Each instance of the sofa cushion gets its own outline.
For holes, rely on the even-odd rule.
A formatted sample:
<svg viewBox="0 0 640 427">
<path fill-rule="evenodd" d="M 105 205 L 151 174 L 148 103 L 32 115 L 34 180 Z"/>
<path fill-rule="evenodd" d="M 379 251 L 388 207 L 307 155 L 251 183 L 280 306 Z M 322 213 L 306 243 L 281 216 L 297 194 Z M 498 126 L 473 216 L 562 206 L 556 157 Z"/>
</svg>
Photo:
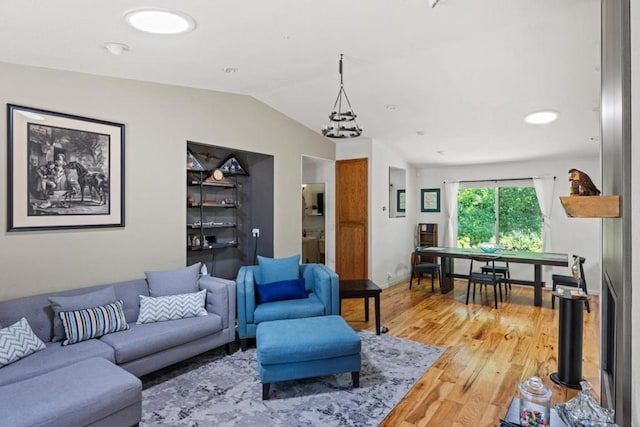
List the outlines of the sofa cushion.
<svg viewBox="0 0 640 427">
<path fill-rule="evenodd" d="M 280 281 L 296 279 L 299 278 L 299 272 L 300 254 L 285 258 L 270 258 L 258 256 L 258 261 L 260 273 L 260 279 L 261 283 L 271 283 Z"/>
<path fill-rule="evenodd" d="M 19 360 L 36 352 L 46 348 L 45 344 L 35 335 L 25 318 L 21 318 L 18 322 L 6 328 L 0 329 L 0 368 Z"/>
<path fill-rule="evenodd" d="M 195 293 L 172 295 L 157 297 L 152 297 L 140 296 L 140 313 L 136 323 L 148 323 L 200 316 L 205 316 L 208 314 L 205 308 L 205 302 L 207 290 L 202 290 Z"/>
<path fill-rule="evenodd" d="M 151 272 L 145 272 L 149 286 L 149 290 L 150 296 L 156 297 L 161 296 L 181 294 L 194 293 L 199 290 L 198 283 L 201 267 L 201 263 L 197 263 L 187 267 L 171 270 Z"/>
<path fill-rule="evenodd" d="M 256 294 L 258 303 L 262 304 L 263 303 L 285 300 L 307 298 L 308 295 L 305 289 L 305 281 L 303 277 L 299 279 L 295 279 L 263 284 L 256 284 Z"/>
<path fill-rule="evenodd" d="M 321 316 L 325 315 L 325 307 L 315 295 L 310 294 L 309 298 L 272 302 L 261 304 L 255 307 L 254 316 L 254 323 L 258 324 L 265 321 Z"/>
<path fill-rule="evenodd" d="M 107 334 L 125 330 L 129 328 L 124 316 L 123 307 L 123 302 L 120 300 L 115 302 L 101 306 L 79 310 L 71 311 L 60 311 L 59 315 L 64 327 L 66 337 L 62 342 L 63 346 L 76 343 L 90 339 L 100 337 Z"/>
<path fill-rule="evenodd" d="M 71 311 L 100 306 L 111 303 L 117 300 L 113 286 L 108 286 L 100 289 L 78 295 L 68 296 L 53 296 L 49 298 L 53 312 L 54 335 L 51 341 L 60 341 L 65 338 L 64 329 L 58 313 L 62 311 Z"/>
<path fill-rule="evenodd" d="M 142 385 L 140 380 L 126 371 L 103 359 L 93 358 L 75 363 L 44 373 L 38 377 L 0 387 L 0 412 L 3 426 L 40 426 L 133 425 L 139 421 Z M 127 418 L 110 418 L 115 414 L 119 414 Z M 132 406 L 138 410 L 131 412 Z"/>
<path fill-rule="evenodd" d="M 43 374 L 51 370 L 66 366 L 79 361 L 94 357 L 99 357 L 108 360 L 113 363 L 115 361 L 113 348 L 106 344 L 98 340 L 89 340 L 72 345 L 63 347 L 59 343 L 45 342 L 46 348 L 16 362 L 1 368 L 0 385 L 12 383 Z"/>
<path fill-rule="evenodd" d="M 257 348 L 257 357 L 261 365 L 300 362 L 314 360 L 329 359 L 349 355 L 361 353 L 361 340 L 357 333 L 349 326 L 341 316 L 335 315 L 308 318 L 283 320 L 259 324 L 256 331 Z"/>
<path fill-rule="evenodd" d="M 143 324 L 131 324 L 129 330 L 103 336 L 99 340 L 111 346 L 115 351 L 116 363 L 120 364 L 135 360 L 164 350 L 190 342 L 222 330 L 222 319 L 217 315 L 210 313 L 206 316 Z"/>
</svg>

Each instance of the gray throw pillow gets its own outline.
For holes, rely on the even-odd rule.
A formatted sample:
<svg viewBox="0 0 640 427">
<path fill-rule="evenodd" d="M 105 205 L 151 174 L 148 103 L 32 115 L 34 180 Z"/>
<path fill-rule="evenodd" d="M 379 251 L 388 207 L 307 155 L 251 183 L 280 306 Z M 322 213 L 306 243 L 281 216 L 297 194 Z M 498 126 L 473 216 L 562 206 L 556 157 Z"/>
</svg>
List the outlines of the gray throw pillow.
<svg viewBox="0 0 640 427">
<path fill-rule="evenodd" d="M 54 329 L 54 334 L 52 341 L 57 342 L 66 338 L 63 325 L 58 312 L 65 311 L 70 311 L 79 310 L 101 306 L 114 302 L 117 300 L 113 286 L 109 286 L 104 288 L 78 295 L 70 296 L 53 296 L 49 298 L 54 315 L 53 319 Z"/>
<path fill-rule="evenodd" d="M 200 275 L 201 263 L 197 263 L 190 266 L 178 269 L 172 270 L 152 272 L 145 272 L 149 288 L 150 296 L 154 297 L 172 295 L 194 293 L 199 291 L 198 282 Z"/>
</svg>

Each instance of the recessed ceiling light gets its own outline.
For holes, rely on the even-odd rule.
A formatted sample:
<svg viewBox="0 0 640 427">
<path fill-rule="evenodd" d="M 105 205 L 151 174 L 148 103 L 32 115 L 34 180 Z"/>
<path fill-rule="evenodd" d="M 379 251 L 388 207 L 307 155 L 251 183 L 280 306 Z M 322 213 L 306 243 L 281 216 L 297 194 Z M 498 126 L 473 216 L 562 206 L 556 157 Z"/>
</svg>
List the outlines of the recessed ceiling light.
<svg viewBox="0 0 640 427">
<path fill-rule="evenodd" d="M 524 120 L 528 123 L 533 124 L 546 124 L 550 123 L 554 121 L 558 118 L 559 114 L 557 112 L 548 110 L 550 111 L 540 111 L 531 113 L 526 116 Z"/>
<path fill-rule="evenodd" d="M 125 15 L 125 19 L 128 24 L 139 31 L 155 34 L 176 34 L 185 33 L 193 30 L 196 25 L 195 21 L 189 16 L 181 12 L 164 9 L 137 9 L 129 12 Z"/>
</svg>

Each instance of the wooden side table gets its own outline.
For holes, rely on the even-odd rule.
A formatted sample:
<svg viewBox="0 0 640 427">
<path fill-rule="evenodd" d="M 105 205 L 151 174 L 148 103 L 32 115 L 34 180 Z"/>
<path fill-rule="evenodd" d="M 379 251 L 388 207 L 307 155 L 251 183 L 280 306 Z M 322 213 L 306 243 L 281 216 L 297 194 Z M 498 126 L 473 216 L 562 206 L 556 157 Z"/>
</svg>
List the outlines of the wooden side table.
<svg viewBox="0 0 640 427">
<path fill-rule="evenodd" d="M 380 317 L 380 296 L 382 289 L 370 280 L 364 279 L 357 280 L 339 280 L 340 300 L 352 298 L 364 298 L 365 321 L 369 321 L 369 297 L 373 297 L 374 299 L 376 330 L 376 334 L 379 335 L 383 332 L 387 332 L 388 328 L 381 326 Z"/>
</svg>

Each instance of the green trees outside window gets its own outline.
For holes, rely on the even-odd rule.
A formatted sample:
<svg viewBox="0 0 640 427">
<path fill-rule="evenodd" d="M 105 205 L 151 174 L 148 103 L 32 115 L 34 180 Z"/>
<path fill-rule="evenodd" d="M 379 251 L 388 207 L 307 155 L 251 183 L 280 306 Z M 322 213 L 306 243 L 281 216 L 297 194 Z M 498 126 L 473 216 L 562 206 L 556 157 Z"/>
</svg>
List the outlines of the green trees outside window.
<svg viewBox="0 0 640 427">
<path fill-rule="evenodd" d="M 458 247 L 476 247 L 479 243 L 492 242 L 509 249 L 526 250 L 537 252 L 542 252 L 542 217 L 534 187 L 498 187 L 496 188 L 474 188 L 458 190 Z"/>
</svg>

